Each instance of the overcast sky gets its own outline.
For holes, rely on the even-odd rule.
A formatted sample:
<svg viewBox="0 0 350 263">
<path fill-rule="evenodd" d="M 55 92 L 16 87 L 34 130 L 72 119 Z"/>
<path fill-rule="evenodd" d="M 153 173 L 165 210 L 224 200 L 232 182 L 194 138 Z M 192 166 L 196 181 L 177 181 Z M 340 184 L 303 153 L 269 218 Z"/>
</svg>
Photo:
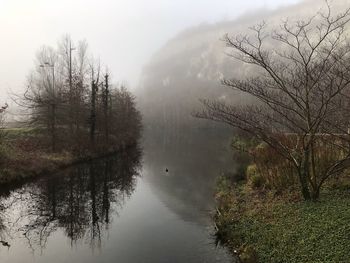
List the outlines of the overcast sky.
<svg viewBox="0 0 350 263">
<path fill-rule="evenodd" d="M 108 66 L 115 79 L 127 81 L 135 87 L 143 65 L 148 61 L 154 52 L 165 44 L 167 40 L 186 28 L 207 22 L 211 23 L 234 18 L 245 13 L 261 8 L 272 8 L 300 2 L 297 0 L 157 0 L 0 0 L 0 104 L 6 99 L 6 91 L 11 90 L 17 91 L 24 87 L 26 77 L 32 66 L 36 51 L 44 44 L 55 45 L 58 39 L 64 34 L 69 33 L 74 40 L 86 39 L 93 54 L 101 58 L 102 62 Z"/>
</svg>

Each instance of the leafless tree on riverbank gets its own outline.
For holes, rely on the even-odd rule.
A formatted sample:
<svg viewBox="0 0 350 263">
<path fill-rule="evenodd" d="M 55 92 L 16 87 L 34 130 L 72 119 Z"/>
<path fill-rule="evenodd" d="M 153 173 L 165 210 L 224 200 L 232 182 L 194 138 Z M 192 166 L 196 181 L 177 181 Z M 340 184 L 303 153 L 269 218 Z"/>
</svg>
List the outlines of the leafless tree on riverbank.
<svg viewBox="0 0 350 263">
<path fill-rule="evenodd" d="M 340 173 L 350 166 L 350 136 L 348 132 L 350 118 L 349 114 L 350 96 L 350 44 L 346 37 L 346 32 L 350 19 L 350 8 L 334 16 L 328 2 L 326 2 L 327 9 L 304 21 L 291 22 L 287 20 L 283 22 L 278 30 L 272 31 L 267 30 L 267 25 L 263 23 L 252 28 L 253 35 L 242 35 L 235 37 L 225 36 L 226 45 L 233 51 L 232 56 L 251 66 L 256 75 L 242 79 L 225 79 L 221 82 L 228 87 L 240 91 L 256 100 L 256 105 L 237 106 L 221 101 L 203 100 L 204 110 L 196 115 L 199 117 L 223 122 L 246 132 L 258 139 L 263 141 L 294 166 L 300 182 L 302 194 L 305 199 L 317 199 L 322 185 L 330 177 Z M 334 156 L 322 165 L 318 165 L 323 151 L 328 148 L 332 148 Z"/>
<path fill-rule="evenodd" d="M 39 144 L 43 142 L 43 148 L 50 146 L 52 152 L 57 152 L 63 149 L 72 151 L 79 154 L 91 150 L 101 151 L 112 150 L 125 141 L 138 139 L 139 134 L 124 129 L 122 122 L 126 119 L 117 112 L 123 110 L 123 106 L 127 105 L 129 111 L 123 112 L 128 118 L 125 125 L 140 128 L 140 115 L 135 106 L 134 98 L 124 89 L 112 84 L 109 75 L 103 73 L 99 62 L 95 63 L 93 58 L 88 57 L 87 45 L 85 41 L 80 41 L 74 50 L 72 55 L 73 45 L 70 37 L 64 37 L 56 49 L 49 47 L 42 48 L 38 54 L 35 63 L 35 68 L 29 77 L 27 89 L 23 95 L 14 95 L 14 101 L 22 108 L 29 126 L 37 129 L 41 135 Z"/>
</svg>

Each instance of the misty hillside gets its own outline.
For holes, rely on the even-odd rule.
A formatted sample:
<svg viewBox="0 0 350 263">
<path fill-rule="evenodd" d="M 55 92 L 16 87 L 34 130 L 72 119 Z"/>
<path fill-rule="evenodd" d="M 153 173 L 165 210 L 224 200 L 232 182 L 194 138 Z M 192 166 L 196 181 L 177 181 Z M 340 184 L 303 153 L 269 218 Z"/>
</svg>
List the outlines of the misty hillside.
<svg viewBox="0 0 350 263">
<path fill-rule="evenodd" d="M 222 40 L 223 36 L 227 33 L 231 36 L 248 33 L 248 28 L 264 21 L 272 28 L 277 28 L 281 22 L 286 19 L 293 21 L 309 17 L 322 8 L 325 8 L 325 2 L 320 0 L 307 0 L 300 4 L 275 10 L 258 10 L 232 21 L 226 21 L 215 24 L 204 24 L 186 30 L 172 39 L 160 50 L 155 54 L 149 64 L 144 68 L 140 83 L 141 83 L 137 96 L 143 99 L 139 102 L 146 122 L 152 127 L 167 128 L 174 132 L 178 129 L 201 126 L 216 125 L 202 120 L 198 120 L 192 117 L 191 113 L 201 108 L 200 99 L 227 99 L 236 103 L 246 102 L 247 98 L 237 92 L 222 86 L 220 82 L 220 78 L 241 77 L 253 74 L 252 68 L 237 61 L 228 55 L 230 51 L 225 49 L 225 44 Z M 333 10 L 340 10 L 345 7 L 345 2 L 339 3 L 332 1 Z"/>
</svg>

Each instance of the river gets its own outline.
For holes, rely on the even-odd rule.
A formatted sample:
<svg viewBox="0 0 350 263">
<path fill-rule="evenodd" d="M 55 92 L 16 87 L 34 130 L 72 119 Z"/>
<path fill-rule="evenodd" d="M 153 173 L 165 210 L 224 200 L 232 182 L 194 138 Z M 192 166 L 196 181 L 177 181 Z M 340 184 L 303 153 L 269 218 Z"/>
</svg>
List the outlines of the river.
<svg viewBox="0 0 350 263">
<path fill-rule="evenodd" d="M 144 140 L 141 145 L 136 145 L 108 158 L 96 160 L 69 168 L 52 175 L 43 177 L 11 190 L 2 189 L 0 221 L 0 258 L 0 263 L 61 262 L 87 263 L 92 262 L 146 263 L 169 262 L 232 262 L 232 258 L 225 248 L 215 246 L 210 213 L 214 206 L 213 190 L 216 176 L 233 169 L 227 141 L 215 147 L 201 143 L 177 143 L 173 145 L 155 140 Z M 215 133 L 208 141 L 215 141 Z"/>
</svg>

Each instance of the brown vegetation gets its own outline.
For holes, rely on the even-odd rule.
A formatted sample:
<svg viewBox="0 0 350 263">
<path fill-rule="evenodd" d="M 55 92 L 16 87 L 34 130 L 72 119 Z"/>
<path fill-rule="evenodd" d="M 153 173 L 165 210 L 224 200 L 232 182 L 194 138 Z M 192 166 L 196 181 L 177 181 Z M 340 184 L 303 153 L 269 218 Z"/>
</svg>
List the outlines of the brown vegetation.
<svg viewBox="0 0 350 263">
<path fill-rule="evenodd" d="M 251 66 L 256 74 L 243 80 L 238 77 L 230 80 L 226 79 L 222 81 L 225 86 L 241 92 L 256 100 L 255 105 L 237 106 L 224 101 L 204 101 L 204 111 L 197 114 L 198 117 L 226 123 L 247 133 L 259 141 L 263 141 L 270 147 L 263 150 L 280 155 L 281 164 L 288 168 L 292 166 L 293 173 L 297 174 L 301 192 L 306 200 L 319 198 L 320 189 L 325 181 L 332 177 L 337 176 L 350 166 L 350 138 L 348 131 L 350 118 L 348 105 L 350 105 L 350 44 L 346 36 L 345 31 L 350 20 L 350 8 L 333 16 L 330 6 L 327 1 L 326 11 L 317 14 L 308 20 L 292 22 L 288 21 L 283 22 L 279 29 L 267 31 L 267 25 L 263 23 L 252 28 L 253 34 L 234 37 L 225 36 L 226 45 L 233 51 L 232 56 Z M 331 156 L 329 152 L 336 153 Z M 267 39 L 273 41 L 268 43 Z M 332 158 L 327 158 L 324 154 Z"/>
<path fill-rule="evenodd" d="M 0 183 L 14 180 L 54 170 L 70 163 L 114 152 L 121 148 L 136 144 L 141 134 L 141 115 L 136 108 L 134 96 L 122 85 L 111 84 L 110 75 L 107 70 L 102 74 L 100 63 L 89 58 L 86 42 L 82 41 L 74 49 L 70 38 L 65 36 L 56 49 L 44 46 L 38 54 L 35 63 L 35 67 L 28 80 L 28 85 L 24 94 L 13 96 L 15 102 L 21 107 L 24 121 L 18 129 L 1 129 L 3 135 L 0 139 Z M 0 113 L 2 118 L 4 113 Z"/>
</svg>

